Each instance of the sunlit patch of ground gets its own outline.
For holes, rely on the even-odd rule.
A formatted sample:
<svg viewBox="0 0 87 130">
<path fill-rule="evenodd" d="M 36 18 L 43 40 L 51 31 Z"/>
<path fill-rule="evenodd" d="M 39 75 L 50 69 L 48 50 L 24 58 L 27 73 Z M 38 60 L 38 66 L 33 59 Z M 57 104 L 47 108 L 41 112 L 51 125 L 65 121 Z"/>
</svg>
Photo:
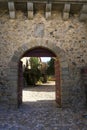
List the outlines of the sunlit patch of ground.
<svg viewBox="0 0 87 130">
<path fill-rule="evenodd" d="M 48 100 L 55 100 L 55 82 L 53 81 L 49 82 L 48 82 L 42 85 L 38 86 L 37 86 L 26 88 L 23 89 L 23 102 L 31 101 L 35 101 Z"/>
</svg>

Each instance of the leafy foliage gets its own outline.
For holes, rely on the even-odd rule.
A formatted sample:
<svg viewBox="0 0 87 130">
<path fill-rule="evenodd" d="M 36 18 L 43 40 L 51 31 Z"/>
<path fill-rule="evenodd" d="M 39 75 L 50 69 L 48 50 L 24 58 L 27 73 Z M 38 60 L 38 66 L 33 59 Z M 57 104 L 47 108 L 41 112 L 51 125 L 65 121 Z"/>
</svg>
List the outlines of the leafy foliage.
<svg viewBox="0 0 87 130">
<path fill-rule="evenodd" d="M 25 63 L 27 63 L 26 66 L 24 73 L 24 76 L 26 81 L 28 85 L 35 85 L 37 81 L 39 81 L 41 74 L 40 69 L 39 71 L 40 62 L 38 58 L 36 57 L 31 57 L 29 60 L 29 66 L 27 62 Z M 30 65 L 30 70 L 29 68 Z"/>
<path fill-rule="evenodd" d="M 52 57 L 51 59 L 48 63 L 47 74 L 50 75 L 54 75 L 55 74 L 54 63 L 54 59 Z"/>
</svg>

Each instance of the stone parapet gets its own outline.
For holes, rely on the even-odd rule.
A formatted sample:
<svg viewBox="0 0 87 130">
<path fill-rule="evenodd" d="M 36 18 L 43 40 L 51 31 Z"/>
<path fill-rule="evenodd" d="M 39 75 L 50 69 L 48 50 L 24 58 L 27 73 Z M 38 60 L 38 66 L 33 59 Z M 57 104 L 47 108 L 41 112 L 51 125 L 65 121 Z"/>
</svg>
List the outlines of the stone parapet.
<svg viewBox="0 0 87 130">
<path fill-rule="evenodd" d="M 27 2 L 27 6 L 28 16 L 29 19 L 33 19 L 34 11 L 33 3 L 31 2 Z"/>
<path fill-rule="evenodd" d="M 10 18 L 13 19 L 15 18 L 15 6 L 13 0 L 12 2 L 8 2 L 9 15 Z"/>
<path fill-rule="evenodd" d="M 87 0 L 31 0 L 28 1 L 38 2 L 48 2 L 46 3 L 51 2 L 55 3 L 62 2 L 79 2 L 77 3 L 82 2 L 87 2 Z M 10 1 L 19 2 L 27 2 L 28 0 L 0 0 L 0 2 L 6 2 Z"/>
<path fill-rule="evenodd" d="M 82 21 L 87 20 L 87 4 L 84 4 L 82 7 L 80 14 L 80 20 Z"/>
<path fill-rule="evenodd" d="M 46 14 L 46 19 L 49 19 L 51 17 L 51 13 L 52 5 L 51 3 L 47 4 L 46 5 L 46 12 L 45 16 Z"/>
<path fill-rule="evenodd" d="M 68 1 L 64 0 L 59 0 L 61 1 L 55 0 L 32 0 L 34 1 L 30 0 L 31 1 L 23 0 L 13 0 L 7 1 L 9 0 L 3 0 L 3 1 L 1 0 L 0 3 L 0 9 L 5 9 L 9 10 L 9 15 L 11 19 L 12 17 L 12 19 L 16 17 L 15 10 L 22 10 L 26 11 L 27 9 L 28 13 L 27 11 L 28 17 L 29 19 L 33 19 L 34 13 L 37 11 L 35 10 L 37 5 L 42 4 L 43 6 L 43 11 L 45 10 L 44 14 L 45 13 L 46 20 L 47 19 L 51 18 L 51 16 L 53 9 L 55 12 L 56 8 L 59 12 L 60 9 L 62 11 L 63 9 L 63 18 L 64 20 L 68 20 L 68 19 L 70 15 L 70 12 L 72 15 L 74 11 L 74 13 L 77 12 L 75 13 L 79 12 L 80 16 L 79 20 L 80 19 L 82 21 L 83 21 L 87 20 L 87 0 L 80 0 L 76 1 L 72 0 L 73 1 L 69 0 Z M 39 5 L 37 9 L 39 10 L 40 9 L 41 11 L 41 7 Z"/>
<path fill-rule="evenodd" d="M 70 4 L 66 4 L 64 5 L 63 16 L 63 20 L 68 20 L 70 11 Z"/>
</svg>

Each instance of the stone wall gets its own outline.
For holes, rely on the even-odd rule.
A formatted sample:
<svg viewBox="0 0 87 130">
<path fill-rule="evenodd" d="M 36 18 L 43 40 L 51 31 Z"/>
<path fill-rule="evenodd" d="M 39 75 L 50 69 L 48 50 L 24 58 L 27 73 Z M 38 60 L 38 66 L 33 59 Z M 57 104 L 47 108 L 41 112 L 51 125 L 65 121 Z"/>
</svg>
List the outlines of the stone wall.
<svg viewBox="0 0 87 130">
<path fill-rule="evenodd" d="M 28 20 L 26 13 L 19 11 L 16 12 L 16 19 L 13 20 L 9 18 L 7 11 L 0 11 L 0 102 L 10 103 L 8 102 L 10 102 L 10 98 L 9 98 L 12 93 L 9 88 L 9 84 L 8 71 L 11 61 L 14 55 L 14 51 L 15 53 L 21 46 L 25 44 L 30 43 L 31 39 L 39 41 L 40 38 L 42 42 L 43 42 L 45 38 L 46 41 L 51 41 L 56 46 L 62 50 L 63 50 L 67 60 L 69 73 L 68 75 L 68 79 L 66 79 L 67 71 L 65 70 L 62 71 L 63 79 L 61 76 L 61 84 L 66 84 L 65 91 L 63 86 L 63 90 L 64 92 L 68 90 L 68 94 L 69 96 L 67 100 L 67 101 L 73 105 L 77 104 L 78 103 L 81 107 L 81 103 L 83 104 L 85 100 L 84 87 L 81 83 L 81 79 L 80 70 L 85 66 L 87 66 L 87 26 L 86 22 L 79 22 L 78 15 L 76 14 L 70 17 L 67 21 L 63 21 L 60 12 L 56 12 L 54 11 L 52 12 L 52 16 L 50 20 L 46 20 L 43 15 L 43 12 L 39 12 L 34 16 L 33 20 Z M 31 43 L 31 48 L 34 47 L 34 43 Z M 63 97 L 67 96 L 67 94 L 62 94 L 62 98 Z M 13 93 L 16 92 L 17 87 L 15 90 L 13 88 Z M 47 44 L 48 43 L 43 43 L 45 44 Z M 40 45 L 41 47 L 41 42 Z"/>
</svg>

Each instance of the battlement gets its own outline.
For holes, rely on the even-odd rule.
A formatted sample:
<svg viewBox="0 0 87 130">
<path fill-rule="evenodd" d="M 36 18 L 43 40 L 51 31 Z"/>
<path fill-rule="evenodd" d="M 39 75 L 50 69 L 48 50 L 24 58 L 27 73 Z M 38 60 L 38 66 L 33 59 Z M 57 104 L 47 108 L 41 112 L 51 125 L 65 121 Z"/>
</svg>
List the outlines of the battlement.
<svg viewBox="0 0 87 130">
<path fill-rule="evenodd" d="M 7 2 L 11 1 L 16 2 L 25 2 L 29 1 L 37 3 L 35 2 L 39 3 L 37 2 L 42 3 L 50 3 L 48 2 L 57 3 L 61 3 L 62 1 L 62 3 L 66 2 L 70 2 L 73 3 L 73 2 L 78 4 L 79 3 L 87 3 L 87 0 L 0 0 L 0 2 Z"/>
<path fill-rule="evenodd" d="M 51 15 L 51 12 L 54 11 L 54 10 L 63 12 L 63 19 L 66 20 L 69 18 L 70 12 L 71 14 L 78 13 L 80 17 L 80 20 L 85 21 L 83 20 L 87 20 L 87 0 L 28 0 L 30 1 L 26 0 L 0 0 L 0 9 L 5 9 L 9 10 L 10 18 L 15 18 L 15 10 L 21 10 L 28 11 L 28 18 L 31 19 L 33 18 L 33 14 L 34 15 L 36 10 L 44 10 L 46 15 L 45 14 L 47 20 Z"/>
</svg>

